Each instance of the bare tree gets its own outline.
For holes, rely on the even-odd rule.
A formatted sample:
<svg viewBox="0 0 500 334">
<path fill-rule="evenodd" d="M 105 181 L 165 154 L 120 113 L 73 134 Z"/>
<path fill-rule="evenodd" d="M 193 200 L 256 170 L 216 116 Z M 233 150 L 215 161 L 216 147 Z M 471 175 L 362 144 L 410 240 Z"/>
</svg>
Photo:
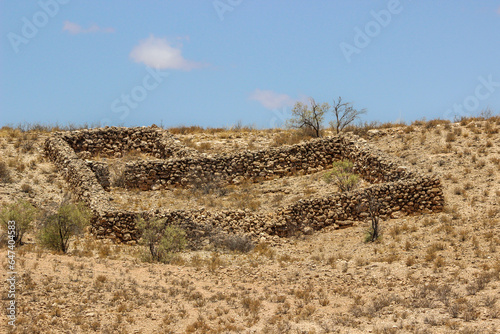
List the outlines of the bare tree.
<svg viewBox="0 0 500 334">
<path fill-rule="evenodd" d="M 325 113 L 329 110 L 330 107 L 328 103 L 318 104 L 311 96 L 309 99 L 309 105 L 301 102 L 297 102 L 292 110 L 292 119 L 288 121 L 289 126 L 293 128 L 299 128 L 307 131 L 311 131 L 315 137 L 320 137 L 323 126 Z"/>
<path fill-rule="evenodd" d="M 348 102 L 342 102 L 342 98 L 340 96 L 337 101 L 334 98 L 332 111 L 334 114 L 335 120 L 331 122 L 331 126 L 336 129 L 337 134 L 341 132 L 346 126 L 350 124 L 355 120 L 362 114 L 366 113 L 366 109 L 357 110 L 353 108 L 352 103 Z"/>
<path fill-rule="evenodd" d="M 380 234 L 379 224 L 380 220 L 381 202 L 377 199 L 373 193 L 368 193 L 366 201 L 359 202 L 356 208 L 357 214 L 367 214 L 367 220 L 369 220 L 370 228 L 366 232 L 365 238 L 365 242 L 374 242 L 379 238 Z"/>
<path fill-rule="evenodd" d="M 379 236 L 379 231 L 380 209 L 380 204 L 378 200 L 371 195 L 368 201 L 368 203 L 367 207 L 369 215 L 371 222 L 371 228 L 369 232 L 369 240 L 367 241 L 376 241 Z"/>
</svg>

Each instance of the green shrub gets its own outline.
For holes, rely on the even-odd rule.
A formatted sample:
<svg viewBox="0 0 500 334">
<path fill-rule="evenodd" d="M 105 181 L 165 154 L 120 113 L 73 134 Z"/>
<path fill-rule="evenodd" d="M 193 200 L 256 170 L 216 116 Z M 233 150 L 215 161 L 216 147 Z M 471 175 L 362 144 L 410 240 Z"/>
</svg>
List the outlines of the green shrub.
<svg viewBox="0 0 500 334">
<path fill-rule="evenodd" d="M 352 190 L 356 187 L 359 182 L 359 176 L 353 173 L 354 170 L 352 161 L 347 160 L 340 161 L 333 162 L 333 169 L 330 171 L 324 174 L 323 178 L 325 182 L 329 184 L 333 182 L 342 192 L 346 192 Z"/>
<path fill-rule="evenodd" d="M 333 172 L 331 171 L 327 172 L 323 175 L 323 180 L 328 184 L 330 184 L 333 180 L 333 174 L 332 176 Z"/>
<path fill-rule="evenodd" d="M 63 203 L 55 214 L 48 216 L 45 220 L 42 228 L 39 233 L 38 238 L 42 245 L 48 248 L 66 253 L 68 249 L 70 237 L 76 235 L 81 235 L 84 231 L 85 227 L 89 224 L 90 218 L 90 210 L 81 203 L 77 204 Z"/>
<path fill-rule="evenodd" d="M 15 241 L 15 245 L 22 245 L 22 239 L 25 233 L 33 228 L 31 224 L 36 218 L 38 214 L 38 210 L 30 203 L 23 200 L 21 200 L 13 204 L 7 205 L 0 213 L 0 219 L 1 223 L 6 231 L 8 231 L 10 226 L 9 221 L 15 221 L 15 225 L 13 239 Z"/>
<path fill-rule="evenodd" d="M 136 226 L 142 233 L 142 237 L 140 242 L 148 248 L 149 252 L 148 256 L 145 260 L 149 260 L 166 263 L 170 262 L 175 258 L 174 254 L 183 250 L 187 246 L 186 234 L 184 230 L 176 226 L 166 226 L 165 219 L 152 219 L 147 221 L 142 218 L 138 218 L 136 221 Z"/>
</svg>

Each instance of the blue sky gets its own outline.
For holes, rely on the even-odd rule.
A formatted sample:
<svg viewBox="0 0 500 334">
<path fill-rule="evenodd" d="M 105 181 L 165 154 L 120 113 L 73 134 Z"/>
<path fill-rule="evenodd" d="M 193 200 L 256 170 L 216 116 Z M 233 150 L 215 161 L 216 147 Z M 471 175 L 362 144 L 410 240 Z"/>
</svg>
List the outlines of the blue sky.
<svg viewBox="0 0 500 334">
<path fill-rule="evenodd" d="M 110 0 L 106 1 L 52 0 L 25 1 L 21 0 L 0 0 L 0 125 L 32 122 L 68 124 L 94 123 L 129 126 L 159 124 L 166 126 L 190 125 L 213 126 L 230 126 L 239 122 L 261 128 L 280 126 L 289 115 L 294 103 L 313 96 L 318 102 L 330 102 L 339 96 L 368 111 L 363 120 L 387 121 L 444 118 L 475 115 L 488 106 L 496 113 L 500 110 L 500 1 L 433 1 L 389 0 L 382 1 L 212 0 L 154 1 Z"/>
</svg>

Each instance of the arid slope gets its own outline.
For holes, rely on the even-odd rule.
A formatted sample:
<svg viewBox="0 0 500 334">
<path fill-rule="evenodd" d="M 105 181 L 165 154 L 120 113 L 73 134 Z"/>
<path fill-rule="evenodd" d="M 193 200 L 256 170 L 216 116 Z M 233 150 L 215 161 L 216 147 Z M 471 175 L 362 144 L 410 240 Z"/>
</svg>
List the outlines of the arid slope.
<svg viewBox="0 0 500 334">
<path fill-rule="evenodd" d="M 424 170 L 438 174 L 443 182 L 446 204 L 445 211 L 440 214 L 408 216 L 381 222 L 382 238 L 376 243 L 364 243 L 368 222 L 360 222 L 349 228 L 339 230 L 327 229 L 311 234 L 256 246 L 251 252 L 244 254 L 210 250 L 183 253 L 171 264 L 142 263 L 140 246 L 114 245 L 107 241 L 97 241 L 88 236 L 74 240 L 70 254 L 56 254 L 38 247 L 34 234 L 28 235 L 27 244 L 17 249 L 18 293 L 18 314 L 16 331 L 20 333 L 221 333 L 229 332 L 268 333 L 497 333 L 500 323 L 500 124 L 497 119 L 465 121 L 458 125 L 432 121 L 406 126 L 360 131 L 368 142 Z M 62 199 L 67 184 L 41 155 L 41 144 L 48 134 L 1 129 L 0 134 L 0 155 L 10 175 L 10 183 L 0 183 L 0 207 L 21 198 L 28 199 L 43 210 L 53 210 Z M 243 131 L 178 132 L 179 139 L 208 153 L 224 150 L 267 147 L 295 140 L 284 131 Z M 294 191 L 303 184 L 288 180 L 290 191 L 281 193 L 280 201 L 287 202 L 293 195 L 306 197 L 312 194 Z M 5 276 L 7 258 L 5 245 L 2 249 L 2 280 Z M 5 315 L 0 326 L 7 329 Z M 1 295 L 6 302 L 6 286 Z"/>
</svg>

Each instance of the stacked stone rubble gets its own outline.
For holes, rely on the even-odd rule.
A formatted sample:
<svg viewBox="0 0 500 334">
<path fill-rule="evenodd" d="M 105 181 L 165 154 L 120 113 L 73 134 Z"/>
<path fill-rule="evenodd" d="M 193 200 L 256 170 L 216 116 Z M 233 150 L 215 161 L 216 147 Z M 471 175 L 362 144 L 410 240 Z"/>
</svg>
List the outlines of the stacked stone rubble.
<svg viewBox="0 0 500 334">
<path fill-rule="evenodd" d="M 166 224 L 176 224 L 185 228 L 192 240 L 201 240 L 208 230 L 217 229 L 227 233 L 246 234 L 254 238 L 267 234 L 285 236 L 327 226 L 342 227 L 367 218 L 367 202 L 373 197 L 381 203 L 381 216 L 388 217 L 396 213 L 437 212 L 442 210 L 444 201 L 439 179 L 433 176 L 424 176 L 419 172 L 403 166 L 401 162 L 351 138 L 342 136 L 319 139 L 295 145 L 265 150 L 219 155 L 211 158 L 205 157 L 184 147 L 167 132 L 156 127 L 137 128 L 110 128 L 74 131 L 54 134 L 45 142 L 45 153 L 56 165 L 70 184 L 76 195 L 93 210 L 92 231 L 99 238 L 111 238 L 119 242 L 135 243 L 140 237 L 134 222 L 136 216 L 165 218 Z M 239 177 L 254 180 L 286 176 L 298 173 L 311 173 L 330 167 L 335 160 L 348 159 L 353 162 L 358 173 L 374 185 L 346 193 L 334 193 L 323 198 L 305 199 L 266 215 L 249 211 L 233 210 L 214 211 L 204 210 L 160 210 L 145 212 L 118 210 L 112 206 L 105 188 L 109 187 L 109 174 L 106 163 L 80 159 L 84 151 L 88 159 L 94 155 L 121 156 L 129 150 L 139 150 L 164 160 L 130 162 L 126 168 L 126 186 L 148 190 L 155 187 L 184 186 L 194 181 L 203 182 L 215 178 L 230 183 Z"/>
<path fill-rule="evenodd" d="M 278 210 L 273 226 L 275 234 L 282 235 L 288 235 L 291 231 L 302 230 L 310 228 L 317 230 L 330 225 L 340 227 L 347 222 L 363 220 L 369 217 L 368 208 L 370 201 L 375 200 L 379 208 L 379 214 L 383 217 L 389 217 L 398 212 L 409 214 L 417 212 L 440 212 L 443 208 L 443 197 L 439 179 L 426 177 L 415 178 L 373 185 L 369 187 L 342 194 L 333 194 L 327 197 L 307 200 L 300 200 L 296 203 Z"/>
<path fill-rule="evenodd" d="M 365 179 L 371 182 L 393 181 L 412 177 L 414 173 L 396 166 L 394 162 L 390 162 L 383 159 L 378 151 L 378 156 L 372 152 L 361 148 L 352 140 L 342 137 L 329 137 L 331 138 L 317 139 L 296 145 L 257 151 L 250 151 L 220 155 L 211 158 L 207 157 L 188 157 L 180 159 L 139 161 L 127 163 L 125 169 L 125 183 L 128 188 L 139 188 L 143 190 L 155 189 L 173 186 L 184 186 L 193 182 L 206 182 L 214 178 L 229 183 L 234 182 L 240 177 L 250 180 L 266 179 L 293 175 L 300 171 L 307 173 L 312 173 L 330 167 L 334 161 L 345 159 L 353 161 L 357 172 Z"/>
<path fill-rule="evenodd" d="M 195 156 L 200 153 L 195 150 L 184 146 L 169 133 L 162 129 L 153 125 L 150 127 L 112 127 L 89 129 L 85 129 L 62 133 L 60 135 L 74 150 L 81 158 L 89 158 L 94 156 L 107 157 L 121 157 L 124 153 L 132 151 L 147 153 L 157 158 L 162 159 L 173 157 Z"/>
</svg>

